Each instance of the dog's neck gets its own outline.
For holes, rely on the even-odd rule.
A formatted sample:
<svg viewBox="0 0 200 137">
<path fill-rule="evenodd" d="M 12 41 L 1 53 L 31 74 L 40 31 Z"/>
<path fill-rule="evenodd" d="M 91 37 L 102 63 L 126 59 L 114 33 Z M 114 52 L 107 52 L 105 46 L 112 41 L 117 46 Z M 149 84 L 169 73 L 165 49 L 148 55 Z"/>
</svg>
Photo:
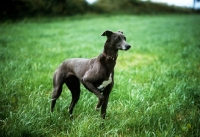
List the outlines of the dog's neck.
<svg viewBox="0 0 200 137">
<path fill-rule="evenodd" d="M 112 61 L 116 61 L 116 60 L 118 56 L 118 51 L 112 50 L 114 51 L 110 50 L 106 50 L 104 47 L 103 55 L 107 58 L 105 59 Z"/>
<path fill-rule="evenodd" d="M 116 61 L 118 54 L 115 56 L 111 56 L 109 55 L 104 52 L 103 53 L 103 54 L 107 59 L 112 61 Z"/>
<path fill-rule="evenodd" d="M 110 49 L 109 51 L 105 50 L 105 47 L 104 50 L 102 54 L 101 55 L 102 59 L 101 57 L 102 60 L 101 61 L 105 62 L 102 64 L 105 64 L 108 70 L 108 74 L 110 74 L 113 70 L 115 66 L 118 55 L 118 52 L 110 52 Z"/>
</svg>

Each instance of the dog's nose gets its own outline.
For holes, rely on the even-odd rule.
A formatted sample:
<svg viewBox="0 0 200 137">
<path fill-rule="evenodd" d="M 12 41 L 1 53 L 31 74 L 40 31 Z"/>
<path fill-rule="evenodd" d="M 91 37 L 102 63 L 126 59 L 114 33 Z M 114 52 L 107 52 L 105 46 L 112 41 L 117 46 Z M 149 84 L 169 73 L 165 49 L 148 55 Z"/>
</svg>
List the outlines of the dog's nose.
<svg viewBox="0 0 200 137">
<path fill-rule="evenodd" d="M 128 50 L 132 47 L 129 45 L 124 46 L 126 47 L 126 50 Z"/>
</svg>

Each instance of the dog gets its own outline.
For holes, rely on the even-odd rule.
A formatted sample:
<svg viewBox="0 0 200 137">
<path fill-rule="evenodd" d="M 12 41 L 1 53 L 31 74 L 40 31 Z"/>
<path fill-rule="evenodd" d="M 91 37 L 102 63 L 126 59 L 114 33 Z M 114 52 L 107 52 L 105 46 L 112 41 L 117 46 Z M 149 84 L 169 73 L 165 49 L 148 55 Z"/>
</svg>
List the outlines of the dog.
<svg viewBox="0 0 200 137">
<path fill-rule="evenodd" d="M 71 118 L 74 106 L 78 102 L 80 95 L 81 90 L 80 89 L 80 83 L 82 83 L 86 89 L 93 93 L 97 96 L 99 101 L 96 106 L 96 110 L 99 110 L 101 106 L 101 118 L 105 119 L 107 106 L 110 93 L 113 87 L 114 83 L 114 69 L 118 55 L 118 50 L 122 50 L 127 51 L 132 47 L 126 42 L 126 38 L 122 31 L 113 32 L 109 30 L 105 30 L 101 36 L 106 36 L 107 38 L 106 42 L 105 42 L 103 51 L 100 55 L 95 58 L 90 59 L 80 58 L 73 58 L 63 61 L 57 69 L 54 74 L 53 81 L 53 89 L 51 103 L 51 112 L 52 112 L 57 100 L 61 94 L 63 84 L 65 83 L 71 92 L 72 98 L 68 111 Z"/>
</svg>

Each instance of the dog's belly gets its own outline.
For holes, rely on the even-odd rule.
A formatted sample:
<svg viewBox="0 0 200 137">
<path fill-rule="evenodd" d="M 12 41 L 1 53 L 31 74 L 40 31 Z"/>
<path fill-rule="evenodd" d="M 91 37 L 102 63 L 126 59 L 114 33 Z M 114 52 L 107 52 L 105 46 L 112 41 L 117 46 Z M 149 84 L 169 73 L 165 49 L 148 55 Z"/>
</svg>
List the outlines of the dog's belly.
<svg viewBox="0 0 200 137">
<path fill-rule="evenodd" d="M 112 81 L 112 73 L 111 73 L 108 80 L 103 81 L 102 84 L 97 87 L 99 90 L 103 91 Z"/>
</svg>

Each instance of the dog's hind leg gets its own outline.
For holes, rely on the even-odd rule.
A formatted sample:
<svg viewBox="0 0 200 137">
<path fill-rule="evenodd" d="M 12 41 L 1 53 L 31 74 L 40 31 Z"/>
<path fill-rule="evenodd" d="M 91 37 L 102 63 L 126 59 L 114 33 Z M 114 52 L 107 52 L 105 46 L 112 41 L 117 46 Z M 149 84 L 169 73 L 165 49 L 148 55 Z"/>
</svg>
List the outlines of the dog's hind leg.
<svg viewBox="0 0 200 137">
<path fill-rule="evenodd" d="M 51 112 L 53 112 L 53 109 L 56 103 L 57 98 L 58 99 L 61 94 L 62 90 L 62 86 L 64 83 L 64 79 L 63 75 L 57 73 L 57 72 L 54 74 L 53 83 L 53 88 L 54 88 L 52 93 L 51 106 Z"/>
<path fill-rule="evenodd" d="M 70 90 L 72 95 L 72 98 L 69 108 L 68 112 L 69 110 L 70 117 L 72 117 L 73 109 L 77 102 L 78 102 L 80 95 L 81 90 L 80 89 L 80 83 L 78 78 L 74 76 L 70 76 L 66 81 L 66 84 L 69 89 Z"/>
</svg>

